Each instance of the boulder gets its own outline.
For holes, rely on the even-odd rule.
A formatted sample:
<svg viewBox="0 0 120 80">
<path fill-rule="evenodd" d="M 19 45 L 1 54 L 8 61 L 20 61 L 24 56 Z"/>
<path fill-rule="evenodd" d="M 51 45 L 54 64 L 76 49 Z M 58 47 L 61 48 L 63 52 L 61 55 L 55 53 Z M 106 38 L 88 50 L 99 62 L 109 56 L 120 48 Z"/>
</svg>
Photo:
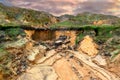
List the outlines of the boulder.
<svg viewBox="0 0 120 80">
<path fill-rule="evenodd" d="M 45 66 L 37 65 L 31 68 L 32 69 L 27 70 L 27 72 L 21 75 L 17 80 L 57 80 L 58 77 L 53 68 L 49 66 Z"/>
<path fill-rule="evenodd" d="M 57 47 L 61 45 L 62 45 L 63 41 L 62 40 L 58 40 L 56 41 L 55 42 L 55 46 L 57 46 Z"/>
<path fill-rule="evenodd" d="M 97 55 L 96 57 L 91 60 L 99 65 L 103 66 L 107 65 L 107 63 L 105 59 L 104 58 L 103 59 L 101 55 Z"/>
<path fill-rule="evenodd" d="M 120 36 L 114 36 L 112 40 L 113 43 L 120 44 Z"/>
<path fill-rule="evenodd" d="M 30 61 L 33 61 L 42 57 L 43 57 L 46 51 L 46 47 L 41 45 L 37 45 L 39 46 L 34 46 L 30 49 L 26 51 L 26 55 L 27 53 L 28 55 L 27 59 Z"/>
<path fill-rule="evenodd" d="M 58 39 L 63 41 L 67 39 L 67 36 L 63 35 L 61 35 L 58 37 L 60 38 Z"/>
</svg>

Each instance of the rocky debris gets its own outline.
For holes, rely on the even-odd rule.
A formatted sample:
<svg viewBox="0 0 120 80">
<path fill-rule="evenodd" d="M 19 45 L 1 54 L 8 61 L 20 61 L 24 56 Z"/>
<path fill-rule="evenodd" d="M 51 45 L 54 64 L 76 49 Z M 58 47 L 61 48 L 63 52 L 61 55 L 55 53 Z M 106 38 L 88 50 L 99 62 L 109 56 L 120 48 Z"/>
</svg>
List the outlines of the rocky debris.
<svg viewBox="0 0 120 80">
<path fill-rule="evenodd" d="M 82 51 L 82 52 L 87 54 L 91 56 L 94 56 L 98 54 L 98 48 L 97 50 L 98 46 L 98 45 L 94 43 L 92 38 L 91 37 L 87 35 L 87 36 L 84 37 L 84 38 L 79 45 L 81 46 L 78 47 L 78 51 Z"/>
<path fill-rule="evenodd" d="M 59 38 L 52 44 L 56 47 L 54 48 L 57 48 L 61 46 L 62 47 L 67 47 L 70 43 L 70 38 L 64 35 L 63 35 L 59 36 Z M 67 46 L 65 46 L 65 45 L 66 45 Z"/>
<path fill-rule="evenodd" d="M 119 36 L 120 34 L 120 28 L 119 28 L 113 31 L 113 33 L 114 35 Z"/>
<path fill-rule="evenodd" d="M 56 74 L 54 69 L 50 66 L 45 66 L 37 65 L 33 67 L 32 68 L 27 70 L 27 72 L 21 75 L 17 80 L 57 80 L 58 77 L 57 74 Z"/>
<path fill-rule="evenodd" d="M 20 48 L 24 46 L 28 41 L 28 39 L 24 38 L 23 38 L 19 40 L 13 42 L 12 40 L 12 42 L 8 42 L 4 43 L 4 47 L 7 48 Z"/>
<path fill-rule="evenodd" d="M 10 68 L 13 74 L 15 75 L 19 75 L 26 71 L 26 70 L 28 67 L 28 63 L 29 63 L 26 57 L 28 57 L 22 53 L 20 54 L 21 53 L 17 54 L 14 56 L 16 58 L 12 60 L 12 63 Z"/>
<path fill-rule="evenodd" d="M 3 41 L 6 35 L 4 31 L 0 31 L 0 42 L 2 39 Z"/>
<path fill-rule="evenodd" d="M 0 44 L 4 43 L 2 42 L 11 41 L 12 40 L 9 35 L 7 35 L 5 31 L 1 30 L 0 31 Z"/>
<path fill-rule="evenodd" d="M 116 53 L 119 55 L 114 56 L 114 58 L 110 61 L 113 62 L 114 62 L 118 64 L 120 63 L 120 51 Z"/>
<path fill-rule="evenodd" d="M 40 64 L 42 66 L 53 66 L 54 70 L 55 70 L 55 74 L 57 74 L 57 78 L 55 79 L 60 80 L 77 80 L 81 79 L 86 80 L 90 79 L 105 80 L 119 80 L 119 79 L 115 74 L 111 73 L 103 68 L 102 68 L 98 66 L 99 65 L 104 65 L 106 64 L 104 59 L 100 56 L 98 54 L 94 60 L 94 61 L 92 60 L 94 59 L 89 56 L 88 56 L 81 51 L 82 52 L 71 51 L 67 49 L 61 49 L 58 53 L 57 49 L 61 46 L 61 44 L 58 48 L 47 51 L 45 54 L 47 56 L 43 56 L 36 61 L 36 64 Z M 30 80 L 33 78 L 34 80 L 37 78 L 33 76 L 31 79 L 28 78 L 28 80 Z M 22 76 L 22 78 L 24 74 L 24 76 L 29 73 L 27 72 L 25 72 Z M 97 60 L 96 59 L 98 59 L 102 61 L 100 62 Z M 97 64 L 94 64 L 98 61 L 98 65 Z M 26 75 L 29 77 L 31 75 Z M 42 73 L 38 73 L 39 75 Z M 94 63 L 95 60 L 97 61 Z M 45 74 L 47 74 L 46 72 Z M 102 63 L 103 62 L 105 63 Z M 54 76 L 55 78 L 55 75 Z"/>
<path fill-rule="evenodd" d="M 23 73 L 24 71 L 25 73 L 25 69 L 26 70 L 28 66 L 28 62 L 26 58 L 26 56 L 23 51 L 23 49 L 19 48 L 21 49 L 15 49 L 15 47 L 13 51 L 13 49 L 7 50 L 3 50 L 1 51 L 0 49 L 0 53 L 3 55 L 0 55 L 0 72 L 4 73 L 3 74 L 3 79 L 0 79 L 1 80 L 12 80 L 10 79 L 8 78 L 15 78 L 16 75 L 19 75 Z M 9 77 L 4 77 L 6 76 L 11 76 Z"/>
<path fill-rule="evenodd" d="M 120 49 L 117 49 L 115 50 L 110 53 L 111 55 L 111 61 L 114 61 L 114 58 L 120 53 Z"/>
<path fill-rule="evenodd" d="M 85 35 L 89 35 L 93 37 L 97 34 L 96 33 L 94 30 L 87 30 L 83 31 L 84 36 Z"/>
<path fill-rule="evenodd" d="M 76 35 L 76 31 L 73 30 L 69 31 L 65 31 L 67 30 L 63 31 L 65 30 L 61 31 L 55 31 L 56 39 L 59 39 L 61 35 L 62 36 L 67 36 L 70 41 L 70 45 L 72 46 L 75 45 Z"/>
<path fill-rule="evenodd" d="M 59 40 L 55 41 L 55 46 L 57 47 L 61 45 L 62 45 L 63 41 L 62 40 Z"/>
<path fill-rule="evenodd" d="M 115 35 L 116 36 L 114 36 L 110 38 L 107 38 L 109 39 L 104 42 L 104 43 L 101 47 L 100 54 L 105 55 L 103 56 L 108 56 L 112 58 L 115 57 L 113 56 L 118 54 L 119 51 L 118 50 L 120 49 L 120 43 L 119 45 L 120 41 L 120 37 Z M 116 53 L 117 50 L 118 52 Z M 115 54 L 114 52 L 115 51 Z"/>
<path fill-rule="evenodd" d="M 25 51 L 27 53 L 25 54 L 29 54 L 28 55 L 27 59 L 30 61 L 35 61 L 36 58 L 40 58 L 44 56 L 46 51 L 46 47 L 42 45 L 36 45 L 38 46 L 33 46 L 32 48 Z"/>
<path fill-rule="evenodd" d="M 40 41 L 41 45 L 43 45 L 48 49 L 46 50 L 59 49 L 67 49 L 71 47 L 72 47 L 74 46 L 70 46 L 70 38 L 64 35 L 62 35 L 58 37 L 59 38 L 53 41 L 48 41 L 50 40 L 41 42 Z"/>
<path fill-rule="evenodd" d="M 91 70 L 99 77 L 103 80 L 120 80 L 120 77 L 116 75 L 115 74 L 108 71 L 103 68 L 100 67 L 94 63 L 92 61 L 90 57 L 86 55 L 81 53 L 81 55 L 79 52 L 73 51 L 68 51 L 74 54 L 74 58 L 75 56 L 77 58 L 90 67 L 91 67 Z"/>
<path fill-rule="evenodd" d="M 81 42 L 76 48 L 72 45 L 71 44 L 71 38 L 65 35 L 60 35 L 56 40 L 50 41 L 52 40 L 44 41 L 37 42 L 33 40 L 32 40 L 29 38 L 25 39 L 21 39 L 13 43 L 9 44 L 8 43 L 6 47 L 7 49 L 10 53 L 15 53 L 13 58 L 14 58 L 10 64 L 11 67 L 9 68 L 12 70 L 12 74 L 16 75 L 17 77 L 18 78 L 12 80 L 120 80 L 119 75 L 117 74 L 112 73 L 109 69 L 103 69 L 106 68 L 107 61 L 106 60 L 103 56 L 98 54 L 98 45 L 94 43 L 92 38 L 89 36 L 85 36 L 83 40 Z M 117 59 L 117 56 L 116 56 L 113 61 L 119 62 L 119 54 Z M 114 53 L 114 49 L 110 50 L 112 51 L 111 55 L 115 54 Z M 113 39 L 110 39 L 108 43 L 109 44 L 111 43 Z M 101 46 L 101 48 L 107 47 L 105 46 Z M 94 32 L 91 32 L 91 34 L 94 34 Z M 119 42 L 119 41 L 117 38 L 116 40 Z"/>
<path fill-rule="evenodd" d="M 112 46 L 114 44 L 119 45 L 120 43 L 120 37 L 118 36 L 112 36 L 114 37 L 110 38 L 106 41 L 106 45 L 108 46 Z"/>
<path fill-rule="evenodd" d="M 105 59 L 101 57 L 103 56 L 100 55 L 95 56 L 92 60 L 94 62 L 99 65 L 103 66 L 107 65 L 107 63 Z"/>
<path fill-rule="evenodd" d="M 55 50 L 51 50 L 47 52 L 45 57 L 40 58 L 35 62 L 37 63 L 41 63 L 48 59 L 54 55 L 55 55 L 56 51 Z"/>
<path fill-rule="evenodd" d="M 120 44 L 120 37 L 118 36 L 114 36 L 112 40 L 113 43 Z"/>
<path fill-rule="evenodd" d="M 63 35 L 60 35 L 58 39 L 63 41 L 67 39 L 67 36 Z"/>
</svg>

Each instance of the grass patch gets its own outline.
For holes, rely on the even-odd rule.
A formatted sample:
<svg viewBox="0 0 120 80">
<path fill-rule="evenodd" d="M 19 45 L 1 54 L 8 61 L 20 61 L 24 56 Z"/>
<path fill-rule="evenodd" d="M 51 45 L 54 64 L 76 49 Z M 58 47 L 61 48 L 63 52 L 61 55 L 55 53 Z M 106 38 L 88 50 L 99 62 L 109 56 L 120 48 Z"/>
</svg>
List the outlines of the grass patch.
<svg viewBox="0 0 120 80">
<path fill-rule="evenodd" d="M 15 38 L 19 35 L 24 35 L 25 34 L 23 30 L 20 28 L 9 28 L 11 29 L 6 29 L 5 31 L 6 35 L 7 35 L 13 39 L 17 39 Z"/>
<path fill-rule="evenodd" d="M 76 43 L 80 41 L 82 39 L 84 39 L 82 38 L 86 35 L 91 35 L 84 32 L 88 32 L 89 34 L 90 31 L 94 31 L 96 35 L 94 36 L 94 40 L 97 42 L 101 41 L 102 42 L 106 42 L 107 40 L 115 35 L 114 32 L 116 30 L 120 28 L 120 27 L 114 26 L 110 26 L 106 25 L 108 26 L 105 25 L 101 26 L 87 26 L 81 27 L 81 29 L 83 32 L 79 34 L 77 38 Z"/>
</svg>

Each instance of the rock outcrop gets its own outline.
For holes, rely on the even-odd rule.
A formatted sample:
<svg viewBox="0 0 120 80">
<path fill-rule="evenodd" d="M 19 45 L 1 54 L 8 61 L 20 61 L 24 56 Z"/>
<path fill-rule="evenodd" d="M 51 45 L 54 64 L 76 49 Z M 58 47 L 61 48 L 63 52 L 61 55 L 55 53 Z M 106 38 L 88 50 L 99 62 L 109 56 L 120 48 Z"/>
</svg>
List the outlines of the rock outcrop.
<svg viewBox="0 0 120 80">
<path fill-rule="evenodd" d="M 84 41 L 81 41 L 79 48 L 78 46 L 78 51 L 82 51 L 82 52 L 87 54 L 91 56 L 97 55 L 98 51 L 98 49 L 97 51 L 98 45 L 94 43 L 92 38 L 89 36 L 85 36 L 83 40 Z"/>
</svg>

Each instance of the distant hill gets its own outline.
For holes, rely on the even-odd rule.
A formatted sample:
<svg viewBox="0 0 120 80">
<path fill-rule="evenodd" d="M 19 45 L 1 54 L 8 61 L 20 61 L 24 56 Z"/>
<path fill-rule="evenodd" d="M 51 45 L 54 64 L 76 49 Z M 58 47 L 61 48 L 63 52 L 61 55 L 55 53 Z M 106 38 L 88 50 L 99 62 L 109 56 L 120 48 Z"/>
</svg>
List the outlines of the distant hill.
<svg viewBox="0 0 120 80">
<path fill-rule="evenodd" d="M 68 14 L 60 16 L 59 19 L 61 21 L 51 26 L 53 27 L 57 26 L 62 27 L 75 27 L 90 26 L 120 26 L 120 18 L 115 16 L 108 15 L 98 14 L 94 14 L 86 12 L 85 13 L 81 13 L 76 15 L 77 16 L 70 15 L 66 15 Z"/>
<path fill-rule="evenodd" d="M 75 27 L 92 26 L 107 26 L 105 25 L 110 26 L 120 26 L 120 18 L 119 18 L 115 16 L 99 14 L 94 14 L 86 12 L 85 13 L 81 13 L 75 16 L 74 15 L 70 15 L 66 14 L 59 17 L 56 17 L 46 12 L 40 11 L 31 10 L 31 9 L 20 8 L 12 6 L 6 6 L 1 3 L 0 4 L 0 26 L 4 26 L 2 27 L 9 26 L 20 26 L 24 25 L 25 26 L 29 26 L 35 28 L 35 27 L 39 28 L 43 27 L 47 28 L 45 27 L 53 27 L 51 28 L 55 27 L 59 28 L 60 27 Z"/>
<path fill-rule="evenodd" d="M 1 3 L 0 4 L 0 25 L 3 26 L 17 26 L 24 25 L 36 27 L 46 27 L 52 24 L 57 22 L 57 19 L 52 15 L 48 13 L 41 11 L 37 11 L 29 9 L 20 8 L 11 6 L 10 8 L 10 6 L 6 6 Z"/>
</svg>

